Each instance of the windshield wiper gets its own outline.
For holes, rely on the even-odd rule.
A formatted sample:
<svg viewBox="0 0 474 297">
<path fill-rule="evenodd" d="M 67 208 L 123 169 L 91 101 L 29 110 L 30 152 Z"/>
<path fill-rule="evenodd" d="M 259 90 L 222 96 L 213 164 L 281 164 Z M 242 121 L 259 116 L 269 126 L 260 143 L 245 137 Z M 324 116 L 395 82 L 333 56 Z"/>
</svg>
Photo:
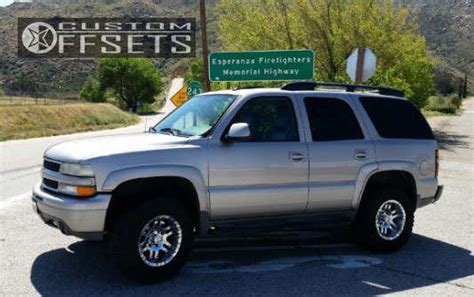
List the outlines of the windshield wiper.
<svg viewBox="0 0 474 297">
<path fill-rule="evenodd" d="M 164 132 L 170 134 L 174 136 L 194 136 L 191 134 L 189 134 L 182 131 L 178 129 L 167 127 L 168 128 L 164 128 L 160 129 L 160 132 Z"/>
</svg>

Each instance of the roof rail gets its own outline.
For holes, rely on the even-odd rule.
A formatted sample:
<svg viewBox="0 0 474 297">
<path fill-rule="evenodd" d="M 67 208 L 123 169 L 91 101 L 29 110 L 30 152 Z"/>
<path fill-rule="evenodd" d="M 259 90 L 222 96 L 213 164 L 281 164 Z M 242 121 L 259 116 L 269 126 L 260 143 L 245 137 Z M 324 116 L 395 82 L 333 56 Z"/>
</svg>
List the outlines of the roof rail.
<svg viewBox="0 0 474 297">
<path fill-rule="evenodd" d="M 400 90 L 392 88 L 374 86 L 360 85 L 346 84 L 342 83 L 322 82 L 302 81 L 300 82 L 295 82 L 289 83 L 285 85 L 280 89 L 284 90 L 293 91 L 297 91 L 314 90 L 319 87 L 325 87 L 340 88 L 344 89 L 348 92 L 354 92 L 359 89 L 360 90 L 368 90 L 375 91 L 380 94 L 383 95 L 402 97 L 404 96 L 404 92 Z"/>
<path fill-rule="evenodd" d="M 233 88 L 233 90 L 242 90 L 249 89 L 260 88 L 264 88 L 264 86 L 258 85 L 254 85 L 250 86 L 241 86 Z"/>
</svg>

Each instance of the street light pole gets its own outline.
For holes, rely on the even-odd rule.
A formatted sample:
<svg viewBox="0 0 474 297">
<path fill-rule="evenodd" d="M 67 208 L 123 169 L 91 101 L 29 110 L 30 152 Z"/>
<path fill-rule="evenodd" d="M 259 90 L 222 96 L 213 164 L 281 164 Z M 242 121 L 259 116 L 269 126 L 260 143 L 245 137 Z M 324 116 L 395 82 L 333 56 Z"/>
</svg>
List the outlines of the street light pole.
<svg viewBox="0 0 474 297">
<path fill-rule="evenodd" d="M 206 92 L 210 91 L 209 75 L 208 68 L 208 41 L 207 34 L 206 17 L 206 13 L 205 0 L 200 0 L 200 21 L 201 29 L 202 37 L 201 35 L 202 43 L 203 66 L 204 76 L 204 91 Z"/>
</svg>

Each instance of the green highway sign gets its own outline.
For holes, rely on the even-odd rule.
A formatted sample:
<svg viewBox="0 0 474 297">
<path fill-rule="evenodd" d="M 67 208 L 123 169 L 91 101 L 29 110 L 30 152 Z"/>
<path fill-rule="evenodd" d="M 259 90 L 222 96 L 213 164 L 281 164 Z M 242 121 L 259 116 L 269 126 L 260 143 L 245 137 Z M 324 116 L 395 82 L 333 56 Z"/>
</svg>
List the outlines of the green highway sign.
<svg viewBox="0 0 474 297">
<path fill-rule="evenodd" d="M 209 54 L 209 80 L 215 82 L 242 81 L 248 81 L 309 80 L 313 79 L 314 63 L 314 50 L 282 50 L 280 51 L 256 51 L 234 52 L 213 52 Z"/>
<path fill-rule="evenodd" d="M 203 92 L 203 87 L 201 83 L 197 81 L 191 81 L 187 86 L 187 94 L 189 98 L 191 98 Z"/>
</svg>

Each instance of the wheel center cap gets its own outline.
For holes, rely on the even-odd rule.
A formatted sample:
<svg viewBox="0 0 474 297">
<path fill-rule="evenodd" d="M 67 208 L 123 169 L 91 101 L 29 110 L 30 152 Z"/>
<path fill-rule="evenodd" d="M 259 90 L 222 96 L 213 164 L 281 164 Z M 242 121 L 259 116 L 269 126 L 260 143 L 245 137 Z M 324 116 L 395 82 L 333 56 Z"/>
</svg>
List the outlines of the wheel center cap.
<svg viewBox="0 0 474 297">
<path fill-rule="evenodd" d="M 163 236 L 160 234 L 156 234 L 153 241 L 155 242 L 153 243 L 161 243 L 163 239 Z"/>
</svg>

